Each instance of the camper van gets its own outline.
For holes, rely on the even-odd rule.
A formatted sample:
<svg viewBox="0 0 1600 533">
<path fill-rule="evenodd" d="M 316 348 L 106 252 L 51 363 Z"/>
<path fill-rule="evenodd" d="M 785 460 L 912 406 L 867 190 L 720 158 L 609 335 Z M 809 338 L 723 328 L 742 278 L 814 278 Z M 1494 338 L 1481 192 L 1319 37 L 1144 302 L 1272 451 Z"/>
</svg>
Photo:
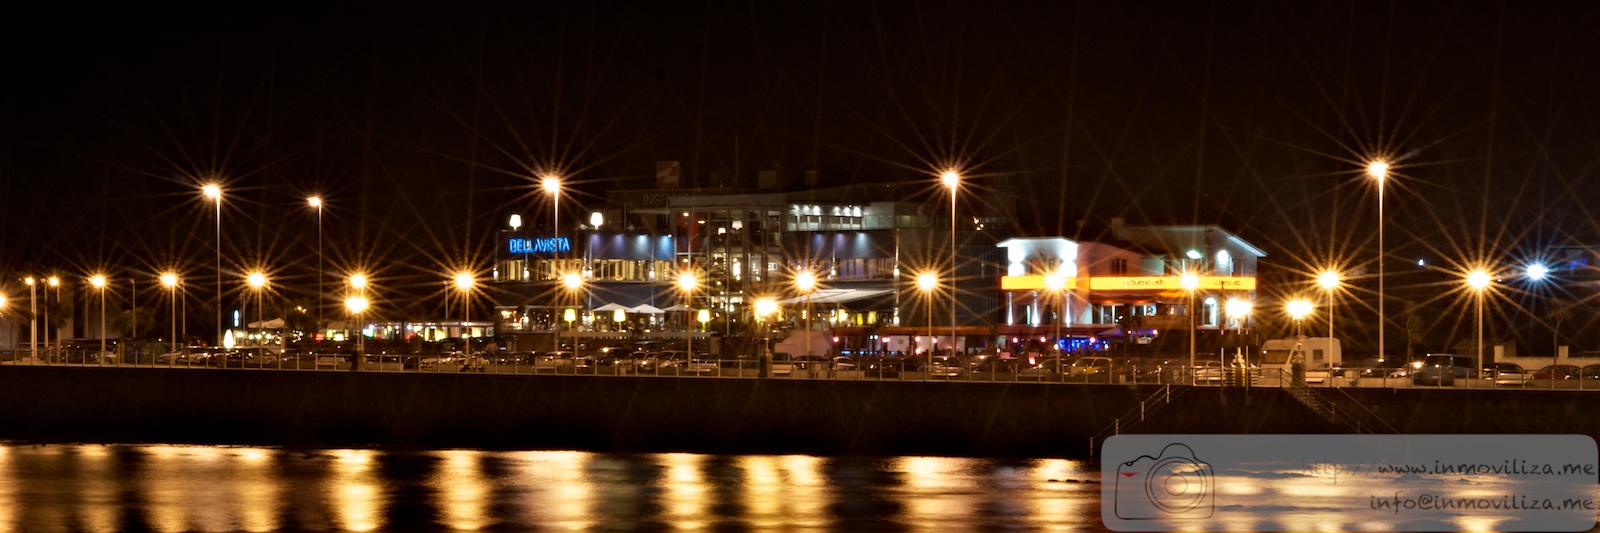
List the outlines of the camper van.
<svg viewBox="0 0 1600 533">
<path fill-rule="evenodd" d="M 1298 346 L 1306 373 L 1304 379 L 1309 383 L 1324 383 L 1331 377 L 1338 377 L 1335 369 L 1342 367 L 1342 356 L 1340 343 L 1337 338 L 1317 337 L 1309 337 L 1302 339 L 1278 339 L 1268 340 L 1263 343 L 1260 364 L 1264 377 L 1273 372 L 1281 372 L 1285 377 L 1292 374 L 1293 355 Z"/>
</svg>

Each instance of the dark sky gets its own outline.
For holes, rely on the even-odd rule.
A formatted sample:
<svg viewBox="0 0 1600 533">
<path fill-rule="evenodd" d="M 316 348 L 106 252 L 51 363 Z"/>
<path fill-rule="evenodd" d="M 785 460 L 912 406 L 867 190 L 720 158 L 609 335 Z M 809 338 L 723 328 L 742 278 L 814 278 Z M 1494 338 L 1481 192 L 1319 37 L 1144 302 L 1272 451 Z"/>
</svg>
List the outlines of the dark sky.
<svg viewBox="0 0 1600 533">
<path fill-rule="evenodd" d="M 264 262 L 287 278 L 312 276 L 317 217 L 303 202 L 308 191 L 329 196 L 324 232 L 331 262 L 387 269 L 400 279 L 475 255 L 485 269 L 492 231 L 510 211 L 536 213 L 547 201 L 529 188 L 531 174 L 557 170 L 574 183 L 562 211 L 576 213 L 614 187 L 647 185 L 657 160 L 680 160 L 691 183 L 737 169 L 742 184 L 780 160 L 787 169 L 818 168 L 825 183 L 929 180 L 944 164 L 960 164 L 980 191 L 1010 176 L 1022 201 L 1018 220 L 1029 235 L 1069 234 L 1077 218 L 1125 216 L 1136 221 L 1225 223 L 1293 270 L 1336 259 L 1357 267 L 1375 255 L 1376 190 L 1359 172 L 1375 154 L 1395 160 L 1396 175 L 1386 190 L 1387 248 L 1396 259 L 1427 256 L 1446 263 L 1524 254 L 1550 244 L 1600 241 L 1597 155 L 1600 151 L 1600 5 L 1570 2 L 1152 2 L 539 2 L 351 2 L 320 6 L 223 2 L 194 5 L 38 6 L 0 22 L 5 80 L 0 108 L 0 272 L 47 268 L 81 272 L 106 265 L 146 273 L 173 265 L 209 275 L 216 219 L 195 190 L 199 181 L 221 180 L 229 190 L 222 217 L 229 265 Z"/>
</svg>

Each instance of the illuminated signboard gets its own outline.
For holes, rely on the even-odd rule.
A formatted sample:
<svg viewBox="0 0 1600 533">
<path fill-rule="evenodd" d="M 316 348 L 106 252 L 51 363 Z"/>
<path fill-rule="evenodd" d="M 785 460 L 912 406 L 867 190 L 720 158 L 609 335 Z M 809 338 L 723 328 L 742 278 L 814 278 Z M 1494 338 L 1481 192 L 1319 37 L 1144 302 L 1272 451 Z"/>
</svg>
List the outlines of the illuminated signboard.
<svg viewBox="0 0 1600 533">
<path fill-rule="evenodd" d="M 1185 290 L 1180 276 L 1165 276 L 1163 277 L 1096 277 L 1090 279 L 1090 289 L 1100 291 L 1125 290 Z M 1233 277 L 1201 276 L 1197 289 L 1204 290 L 1256 290 L 1256 279 L 1252 277 Z"/>
<path fill-rule="evenodd" d="M 1001 280 L 1002 290 L 1050 290 L 1047 277 L 1042 275 L 1026 275 L 1024 276 L 1002 276 Z M 1067 277 L 1064 281 L 1063 286 L 1068 289 L 1077 287 L 1077 278 L 1073 277 Z"/>
<path fill-rule="evenodd" d="M 508 240 L 508 251 L 512 254 L 534 254 L 567 252 L 571 251 L 570 241 L 564 237 L 555 237 L 553 238 L 536 238 L 532 239 L 520 238 L 512 238 Z"/>
</svg>

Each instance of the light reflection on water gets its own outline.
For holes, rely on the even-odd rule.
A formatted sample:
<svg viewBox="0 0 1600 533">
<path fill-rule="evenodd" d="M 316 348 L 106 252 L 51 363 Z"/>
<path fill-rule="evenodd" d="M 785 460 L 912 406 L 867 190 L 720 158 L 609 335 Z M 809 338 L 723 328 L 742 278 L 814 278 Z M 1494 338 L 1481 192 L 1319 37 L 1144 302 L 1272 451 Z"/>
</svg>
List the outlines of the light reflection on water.
<svg viewBox="0 0 1600 533">
<path fill-rule="evenodd" d="M 921 457 L 885 458 L 830 458 L 799 456 L 660 454 L 603 454 L 576 452 L 305 450 L 192 446 L 0 445 L 0 532 L 69 531 L 316 531 L 597 529 L 688 529 L 721 528 L 803 530 L 873 529 L 912 530 L 988 529 L 1100 530 L 1098 466 L 1071 460 L 1013 460 Z"/>
</svg>

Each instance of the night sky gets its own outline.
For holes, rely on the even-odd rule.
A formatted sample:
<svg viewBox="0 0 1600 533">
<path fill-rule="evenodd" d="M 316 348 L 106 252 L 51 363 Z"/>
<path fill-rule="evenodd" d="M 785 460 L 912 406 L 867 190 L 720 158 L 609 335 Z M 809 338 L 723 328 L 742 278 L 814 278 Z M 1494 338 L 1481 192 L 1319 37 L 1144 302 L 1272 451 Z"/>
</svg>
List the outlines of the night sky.
<svg viewBox="0 0 1600 533">
<path fill-rule="evenodd" d="M 12 295 L 27 271 L 81 273 L 100 268 L 148 278 L 173 264 L 194 278 L 212 276 L 216 217 L 197 184 L 218 179 L 227 190 L 221 213 L 226 268 L 266 264 L 291 294 L 315 277 L 317 217 L 304 198 L 318 192 L 328 199 L 322 229 L 330 268 L 373 268 L 397 290 L 423 295 L 443 290 L 443 270 L 466 261 L 487 272 L 493 234 L 511 211 L 543 218 L 549 204 L 530 176 L 556 171 L 570 180 L 561 216 L 597 207 L 607 189 L 651 186 L 655 161 L 680 160 L 690 184 L 711 185 L 714 172 L 752 186 L 758 169 L 817 170 L 824 184 L 926 181 L 934 203 L 936 171 L 956 164 L 981 192 L 1014 182 L 1023 235 L 1071 235 L 1079 218 L 1127 217 L 1133 223 L 1221 223 L 1269 252 L 1267 262 L 1289 280 L 1330 261 L 1369 269 L 1376 257 L 1377 190 L 1361 170 L 1375 156 L 1393 160 L 1396 172 L 1386 189 L 1386 249 L 1396 265 L 1422 258 L 1453 269 L 1483 259 L 1511 269 L 1549 246 L 1600 242 L 1600 5 L 1590 3 L 1336 2 L 806 2 L 538 2 L 337 3 L 306 8 L 279 3 L 209 3 L 196 5 L 36 6 L 0 21 L 5 84 L 0 87 L 0 270 Z"/>
</svg>

